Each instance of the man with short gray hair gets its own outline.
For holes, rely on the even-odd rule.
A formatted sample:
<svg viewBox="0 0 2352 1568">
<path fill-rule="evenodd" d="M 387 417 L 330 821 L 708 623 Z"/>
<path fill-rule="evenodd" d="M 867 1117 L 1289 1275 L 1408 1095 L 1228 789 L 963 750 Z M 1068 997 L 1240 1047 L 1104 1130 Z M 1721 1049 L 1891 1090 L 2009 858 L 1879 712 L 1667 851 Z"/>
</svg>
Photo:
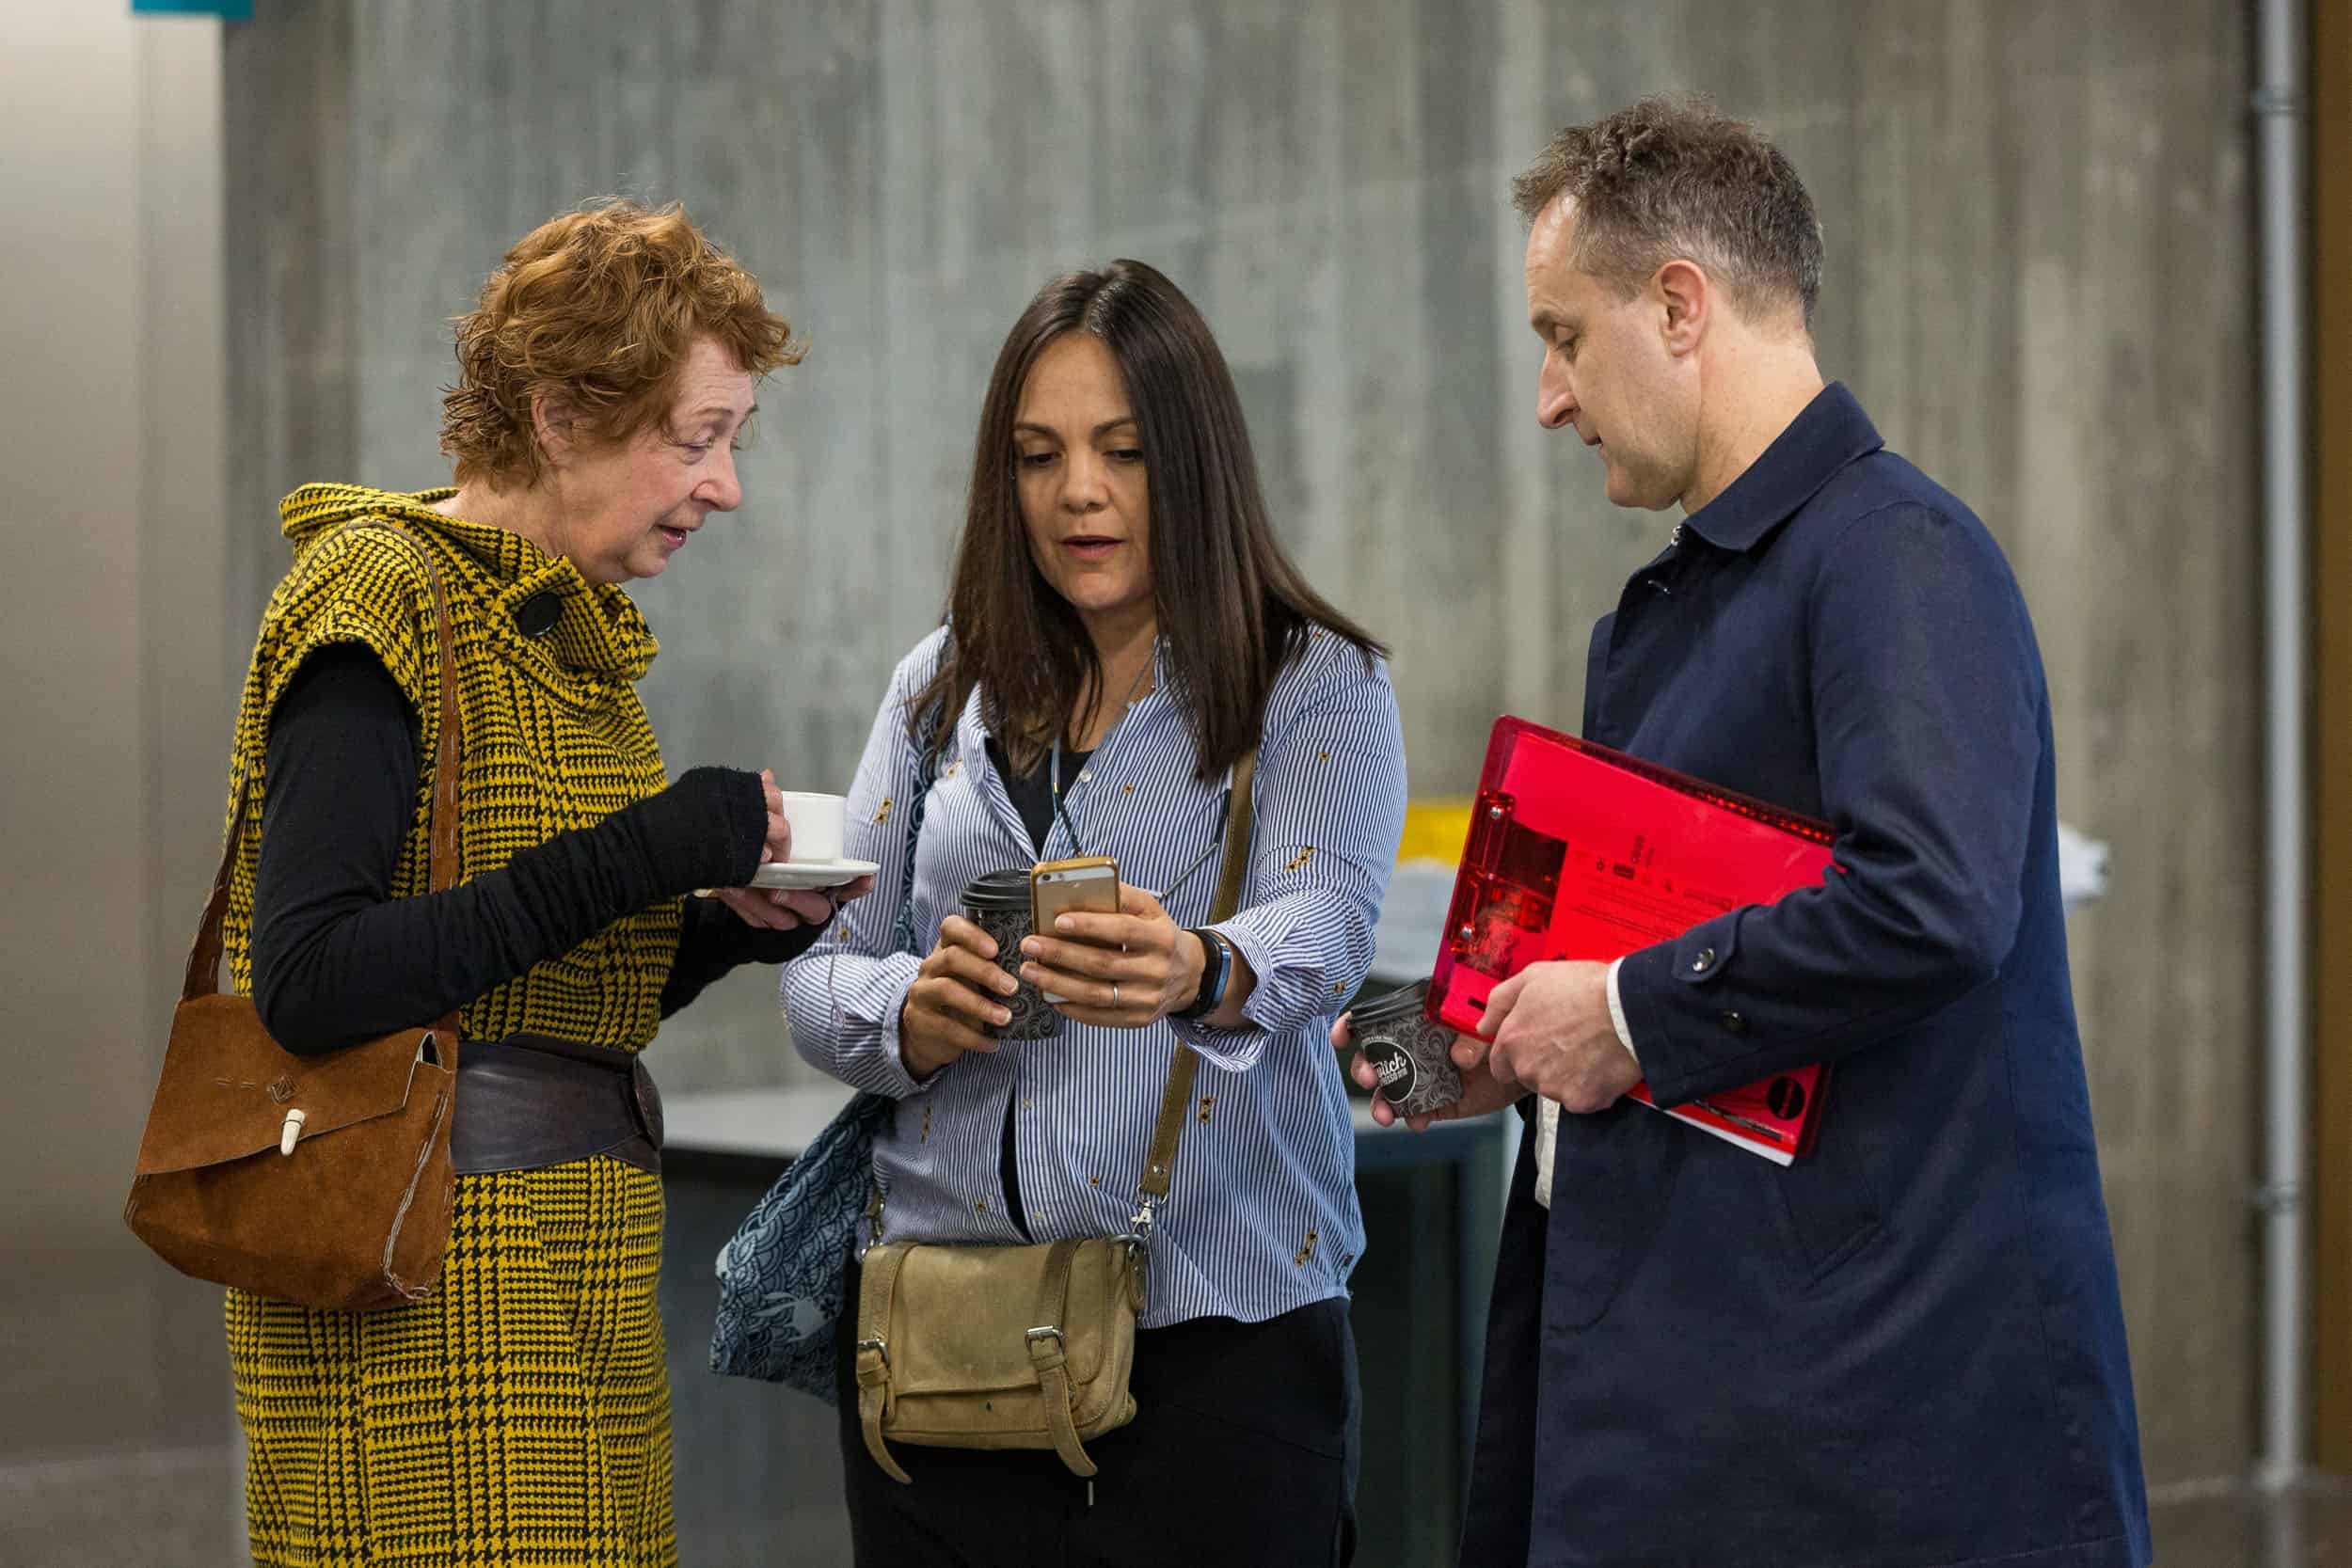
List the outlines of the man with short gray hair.
<svg viewBox="0 0 2352 1568">
<path fill-rule="evenodd" d="M 1821 379 L 1809 334 L 1822 252 L 1813 204 L 1788 159 L 1753 129 L 1692 103 L 1654 100 L 1558 135 L 1519 182 L 1529 319 L 1542 344 L 1538 419 L 1596 449 L 1613 502 L 1683 515 L 1591 637 L 1582 730 L 1588 738 L 1832 823 L 1836 870 L 1770 906 L 1743 906 L 1614 962 L 1535 964 L 1493 990 L 1484 1037 L 1457 1041 L 1469 1116 L 1518 1101 L 1534 1107 L 1508 1207 L 1489 1324 L 1482 1413 L 1461 1561 L 1476 1567 L 2137 1568 L 2152 1558 L 2123 1326 L 2070 987 L 2058 879 L 2050 700 L 2025 603 L 1997 545 L 1965 506 L 1884 447 L 1852 394 Z M 1621 1097 L 1644 1079 L 1660 1105 L 1677 1105 L 1817 1062 L 1833 1067 L 1816 1148 L 1785 1168 Z"/>
</svg>

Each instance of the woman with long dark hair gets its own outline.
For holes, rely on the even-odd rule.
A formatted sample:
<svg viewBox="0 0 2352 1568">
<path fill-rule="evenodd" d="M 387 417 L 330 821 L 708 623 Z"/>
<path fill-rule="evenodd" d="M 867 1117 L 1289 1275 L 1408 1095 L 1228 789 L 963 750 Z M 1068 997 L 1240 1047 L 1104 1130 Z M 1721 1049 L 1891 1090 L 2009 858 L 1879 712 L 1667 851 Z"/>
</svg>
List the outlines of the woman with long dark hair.
<svg viewBox="0 0 2352 1568">
<path fill-rule="evenodd" d="M 899 1102 L 878 1134 L 874 1168 L 891 1241 L 1018 1245 L 1127 1230 L 1173 1051 L 1195 1052 L 1200 1067 L 1168 1197 L 1152 1230 L 1133 1381 L 1136 1418 L 1086 1444 L 1099 1473 L 1082 1481 L 1053 1451 L 898 1449 L 911 1486 L 886 1477 L 863 1440 L 849 1337 L 843 1337 L 843 1454 L 859 1561 L 1334 1563 L 1352 1550 L 1350 1426 L 1357 1393 L 1345 1281 L 1363 1246 L 1346 1091 L 1324 1026 L 1363 977 L 1404 816 L 1405 768 L 1396 706 L 1380 644 L 1314 593 L 1274 538 L 1236 390 L 1205 321 L 1172 282 L 1140 261 L 1055 279 L 1031 301 L 1000 351 L 983 407 L 946 622 L 899 663 L 850 791 L 850 853 L 880 863 L 879 892 L 787 969 L 783 994 L 797 1049 L 828 1074 Z M 962 910 L 981 879 L 1078 854 L 1116 858 L 1123 895 L 1118 914 L 1074 915 L 1023 941 L 1016 963 Z M 1209 921 L 1237 763 L 1255 752 L 1254 817 L 1236 914 Z M 1041 994 L 1057 1014 L 1031 1027 Z"/>
</svg>

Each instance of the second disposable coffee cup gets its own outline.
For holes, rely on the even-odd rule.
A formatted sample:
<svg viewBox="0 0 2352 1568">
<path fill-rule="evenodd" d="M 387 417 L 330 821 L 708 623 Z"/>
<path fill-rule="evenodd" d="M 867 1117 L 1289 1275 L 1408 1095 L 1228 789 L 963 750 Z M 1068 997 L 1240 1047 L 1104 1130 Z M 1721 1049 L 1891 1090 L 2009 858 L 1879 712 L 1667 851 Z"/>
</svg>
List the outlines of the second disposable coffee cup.
<svg viewBox="0 0 2352 1568">
<path fill-rule="evenodd" d="M 999 1039 L 1026 1040 L 1050 1037 L 1057 1032 L 1062 1020 L 1036 987 L 1019 979 L 1024 958 L 1019 946 L 1033 929 L 1029 874 L 1025 869 L 999 871 L 974 879 L 963 891 L 961 900 L 964 916 L 987 933 L 997 945 L 996 965 L 1021 984 L 1017 992 L 1009 997 L 997 995 L 993 998 L 1012 1014 L 1009 1023 L 986 1031 Z"/>
<path fill-rule="evenodd" d="M 1450 1056 L 1454 1032 L 1427 1019 L 1424 1011 L 1428 984 L 1425 980 L 1376 997 L 1351 1009 L 1348 1027 L 1361 1055 L 1374 1066 L 1377 1093 L 1401 1116 L 1431 1113 L 1456 1102 L 1463 1093 L 1460 1074 Z"/>
</svg>

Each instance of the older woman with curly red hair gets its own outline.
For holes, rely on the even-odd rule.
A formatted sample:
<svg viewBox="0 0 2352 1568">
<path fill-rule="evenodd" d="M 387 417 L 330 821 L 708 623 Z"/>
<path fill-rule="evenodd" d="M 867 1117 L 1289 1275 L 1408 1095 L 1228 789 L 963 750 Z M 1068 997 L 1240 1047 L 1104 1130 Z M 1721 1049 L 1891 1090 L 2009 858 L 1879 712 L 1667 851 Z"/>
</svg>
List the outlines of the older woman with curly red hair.
<svg viewBox="0 0 2352 1568">
<path fill-rule="evenodd" d="M 657 212 L 618 200 L 554 218 L 515 245 L 457 329 L 458 381 L 444 402 L 443 449 L 455 462 L 455 487 L 407 495 L 340 483 L 306 485 L 280 507 L 295 558 L 262 620 L 237 727 L 230 788 L 261 802 L 234 876 L 225 937 L 233 979 L 287 1051 L 319 1054 L 460 1012 L 453 1222 L 443 1277 L 429 1300 L 368 1315 L 315 1310 L 232 1290 L 226 1313 L 247 1465 L 250 1544 L 260 1564 L 566 1563 L 628 1568 L 675 1563 L 667 1382 L 656 1294 L 662 1219 L 658 1099 L 637 1055 L 663 1019 L 736 964 L 782 961 L 807 946 L 834 907 L 824 894 L 753 892 L 757 866 L 789 856 L 789 830 L 771 774 L 697 767 L 671 783 L 634 689 L 657 645 L 622 583 L 663 572 L 709 517 L 740 502 L 733 452 L 761 377 L 800 355 L 755 280 L 674 208 Z M 428 893 L 443 627 L 448 631 L 462 724 L 456 883 Z"/>
</svg>

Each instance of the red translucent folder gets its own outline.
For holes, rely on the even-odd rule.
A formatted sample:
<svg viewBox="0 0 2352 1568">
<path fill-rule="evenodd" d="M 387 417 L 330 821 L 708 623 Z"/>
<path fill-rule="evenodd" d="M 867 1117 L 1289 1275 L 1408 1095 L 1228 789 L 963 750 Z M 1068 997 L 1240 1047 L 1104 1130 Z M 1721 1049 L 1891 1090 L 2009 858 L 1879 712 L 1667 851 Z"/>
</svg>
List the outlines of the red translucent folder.
<svg viewBox="0 0 2352 1568">
<path fill-rule="evenodd" d="M 1477 801 L 1427 999 L 1428 1017 L 1457 1031 L 1478 1032 L 1487 996 L 1498 984 L 1532 963 L 1555 959 L 1608 960 L 1680 935 L 1692 926 L 1744 904 L 1771 904 L 1788 892 L 1820 884 L 1834 866 L 1829 826 L 1565 735 L 1505 716 L 1493 727 Z M 1665 1113 L 1784 1165 L 1811 1148 L 1826 1087 L 1828 1068 L 1816 1065 L 1672 1108 Z M 1656 1107 L 1645 1084 L 1631 1097 Z"/>
</svg>

